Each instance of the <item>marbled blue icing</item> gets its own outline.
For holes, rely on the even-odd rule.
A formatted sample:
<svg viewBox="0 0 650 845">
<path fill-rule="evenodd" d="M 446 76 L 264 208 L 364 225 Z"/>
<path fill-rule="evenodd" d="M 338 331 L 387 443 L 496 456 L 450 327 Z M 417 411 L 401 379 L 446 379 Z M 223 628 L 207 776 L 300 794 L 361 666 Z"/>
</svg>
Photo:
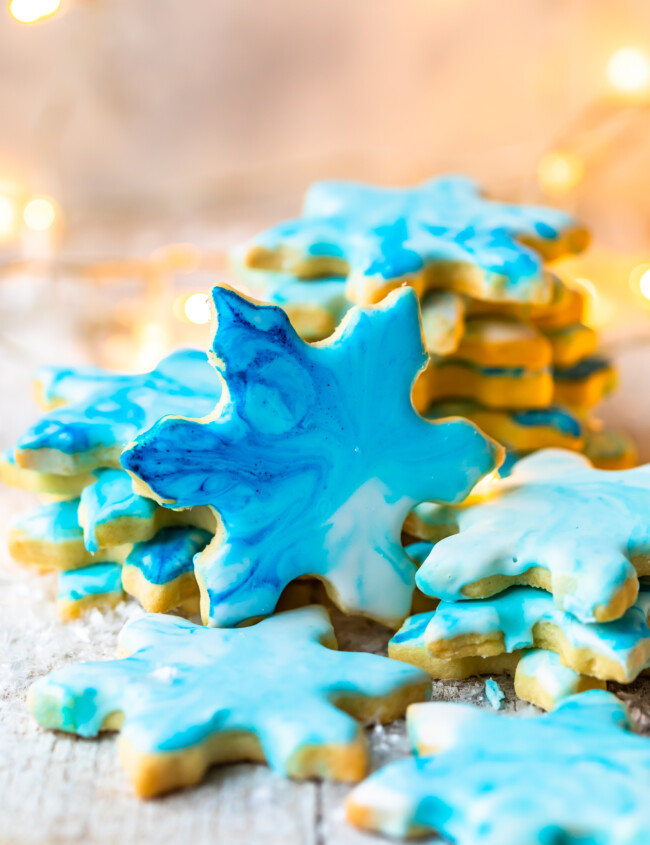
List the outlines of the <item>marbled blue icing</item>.
<svg viewBox="0 0 650 845">
<path fill-rule="evenodd" d="M 220 384 L 202 351 L 183 350 L 164 358 L 156 368 L 149 373 L 133 375 L 106 374 L 105 378 L 97 378 L 97 390 L 88 391 L 89 382 L 84 368 L 80 380 L 83 389 L 73 389 L 75 373 L 66 375 L 66 380 L 51 388 L 59 390 L 62 383 L 74 401 L 47 413 L 20 437 L 17 444 L 17 450 L 55 450 L 77 457 L 75 471 L 97 467 L 99 458 L 88 453 L 99 448 L 119 450 L 134 438 L 139 431 L 147 428 L 163 416 L 171 413 L 182 414 L 191 412 L 199 416 L 212 410 L 220 395 Z"/>
<path fill-rule="evenodd" d="M 650 552 L 650 465 L 619 471 L 595 470 L 582 455 L 558 449 L 541 451 L 518 462 L 510 476 L 498 483 L 498 495 L 478 504 L 449 511 L 449 520 L 455 515 L 459 533 L 439 541 L 417 573 L 417 585 L 425 593 L 449 601 L 464 600 L 463 587 L 496 574 L 517 576 L 535 566 L 547 569 L 553 580 L 553 593 L 558 606 L 585 621 L 593 621 L 598 608 L 608 605 L 628 580 L 638 578 L 631 559 Z"/>
<path fill-rule="evenodd" d="M 180 618 L 152 613 L 128 623 L 120 634 L 120 647 L 131 656 L 120 660 L 72 665 L 59 669 L 35 683 L 30 693 L 30 709 L 40 724 L 86 736 L 96 736 L 108 714 L 119 710 L 125 714 L 122 736 L 138 753 L 181 751 L 216 735 L 234 730 L 251 732 L 258 737 L 270 767 L 284 774 L 293 755 L 305 746 L 347 745 L 358 740 L 361 732 L 355 720 L 334 706 L 338 696 L 382 697 L 424 683 L 428 677 L 419 669 L 377 655 L 334 651 L 321 645 L 334 635 L 327 613 L 322 607 L 310 607 L 273 616 L 253 626 L 238 629 L 218 630 L 198 626 Z"/>
<path fill-rule="evenodd" d="M 36 540 L 54 544 L 83 540 L 83 532 L 79 524 L 78 517 L 79 498 L 43 504 L 19 514 L 12 524 L 13 530 L 19 531 Z"/>
<path fill-rule="evenodd" d="M 584 381 L 596 373 L 612 370 L 612 362 L 599 356 L 592 356 L 583 359 L 570 367 L 555 367 L 553 370 L 554 379 L 561 381 Z"/>
<path fill-rule="evenodd" d="M 492 708 L 495 710 L 500 710 L 503 704 L 505 695 L 499 684 L 492 677 L 485 680 L 485 692 L 487 700 Z"/>
<path fill-rule="evenodd" d="M 409 731 L 414 747 L 422 752 L 437 745 L 440 753 L 390 763 L 355 788 L 347 802 L 364 812 L 365 827 L 395 836 L 403 836 L 416 825 L 420 832 L 435 831 L 458 845 L 629 845 L 647 845 L 650 820 L 648 789 L 650 782 L 650 740 L 631 733 L 626 707 L 613 695 L 603 691 L 590 691 L 565 699 L 552 713 L 535 718 L 511 717 L 453 702 L 411 706 L 408 716 Z"/>
<path fill-rule="evenodd" d="M 442 262 L 457 262 L 474 265 L 483 271 L 485 296 L 520 301 L 545 301 L 551 293 L 539 255 L 516 240 L 523 237 L 552 242 L 576 224 L 566 213 L 551 209 L 494 202 L 482 198 L 475 182 L 460 176 L 447 176 L 430 180 L 417 187 L 404 189 L 384 188 L 352 182 L 316 182 L 307 193 L 301 218 L 287 221 L 264 232 L 236 253 L 236 264 L 245 264 L 244 256 L 254 247 L 282 251 L 282 274 L 301 272 L 300 267 L 314 257 L 328 257 L 344 260 L 349 268 L 349 290 L 357 287 L 356 280 L 363 279 L 361 290 L 377 284 L 422 272 L 425 267 Z"/>
<path fill-rule="evenodd" d="M 167 584 L 184 573 L 194 569 L 193 558 L 209 543 L 213 535 L 204 530 L 182 526 L 162 528 L 151 540 L 135 544 L 125 561 L 125 566 L 132 566 L 140 570 L 147 582 L 159 585 Z"/>
<path fill-rule="evenodd" d="M 74 570 L 58 573 L 58 599 L 68 601 L 75 602 L 91 596 L 107 595 L 113 593 L 122 593 L 122 567 L 115 563 L 101 563 Z"/>
<path fill-rule="evenodd" d="M 479 479 L 494 467 L 499 449 L 472 424 L 458 420 L 431 424 L 413 410 L 410 396 L 412 383 L 427 359 L 420 335 L 417 298 L 410 288 L 394 293 L 375 309 L 351 309 L 334 336 L 313 346 L 301 341 L 281 308 L 254 304 L 226 287 L 216 287 L 213 292 L 218 324 L 211 357 L 225 384 L 222 400 L 209 420 L 162 419 L 122 454 L 122 465 L 144 482 L 155 497 L 171 507 L 211 505 L 219 512 L 224 528 L 223 542 L 195 561 L 206 623 L 227 626 L 272 612 L 285 585 L 301 575 L 312 574 L 326 581 L 340 607 L 395 625 L 409 612 L 415 567 L 400 545 L 401 526 L 414 503 L 426 499 L 460 502 Z"/>
<path fill-rule="evenodd" d="M 96 470 L 97 481 L 84 489 L 80 498 L 84 516 L 84 540 L 86 548 L 93 553 L 97 552 L 99 547 L 96 534 L 97 526 L 115 522 L 120 519 L 137 519 L 152 520 L 158 507 L 157 502 L 134 493 L 131 476 L 123 470 L 109 469 Z"/>
<path fill-rule="evenodd" d="M 407 545 L 405 548 L 406 553 L 415 561 L 417 565 L 421 565 L 430 553 L 433 546 L 432 542 L 420 541 Z"/>
<path fill-rule="evenodd" d="M 452 603 L 441 602 L 436 610 L 427 614 L 418 614 L 413 622 L 407 621 L 402 629 L 392 638 L 391 643 L 418 645 L 423 641 L 429 651 L 436 655 L 436 645 L 446 645 L 455 638 L 471 635 L 487 636 L 502 632 L 504 636 L 504 651 L 510 652 L 534 646 L 533 627 L 540 622 L 545 622 L 559 628 L 570 645 L 576 648 L 583 648 L 609 659 L 620 667 L 621 679 L 629 682 L 650 663 L 650 629 L 646 620 L 650 609 L 650 592 L 645 590 L 640 595 L 636 605 L 628 609 L 621 618 L 605 623 L 583 623 L 570 614 L 559 610 L 548 593 L 531 587 L 515 587 L 491 598 Z"/>
</svg>

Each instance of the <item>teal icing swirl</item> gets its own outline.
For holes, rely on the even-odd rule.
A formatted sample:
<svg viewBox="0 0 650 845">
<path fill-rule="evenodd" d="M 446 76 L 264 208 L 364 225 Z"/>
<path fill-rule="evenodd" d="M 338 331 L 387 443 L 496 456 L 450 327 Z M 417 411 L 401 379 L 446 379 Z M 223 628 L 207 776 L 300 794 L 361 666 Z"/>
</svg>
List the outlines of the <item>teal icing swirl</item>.
<svg viewBox="0 0 650 845">
<path fill-rule="evenodd" d="M 191 420 L 173 417 L 161 420 L 122 454 L 122 465 L 143 481 L 163 504 L 181 508 L 208 504 L 217 510 L 225 527 L 223 541 L 197 558 L 196 570 L 210 624 L 228 626 L 272 612 L 285 585 L 302 575 L 313 574 L 327 582 L 339 606 L 397 626 L 408 612 L 413 589 L 414 566 L 399 544 L 404 517 L 416 502 L 426 499 L 459 502 L 482 476 L 494 467 L 498 448 L 472 424 L 459 420 L 429 423 L 417 415 L 410 400 L 411 385 L 427 358 L 421 339 L 417 299 L 412 289 L 395 292 L 374 309 L 351 309 L 335 335 L 314 346 L 301 341 L 281 308 L 254 304 L 224 286 L 212 290 L 218 321 L 211 359 L 226 383 L 221 403 L 209 420 Z"/>
<path fill-rule="evenodd" d="M 141 754 L 188 750 L 205 740 L 236 731 L 250 732 L 258 738 L 270 767 L 283 774 L 299 749 L 346 745 L 359 740 L 361 731 L 355 720 L 335 706 L 339 699 L 384 697 L 427 684 L 427 676 L 421 670 L 378 655 L 335 651 L 320 644 L 332 641 L 333 631 L 326 611 L 318 606 L 275 615 L 251 627 L 218 630 L 198 626 L 184 619 L 153 613 L 128 622 L 120 635 L 120 648 L 131 656 L 124 659 L 66 666 L 35 682 L 30 693 L 30 708 L 40 724 L 88 737 L 97 735 L 109 713 L 123 712 L 122 738 Z"/>
<path fill-rule="evenodd" d="M 97 481 L 87 487 L 82 491 L 80 499 L 83 515 L 84 543 L 89 552 L 96 553 L 99 548 L 96 532 L 98 525 L 108 525 L 121 519 L 152 520 L 158 507 L 157 503 L 134 492 L 131 476 L 123 470 L 104 469 L 96 471 Z"/>
<path fill-rule="evenodd" d="M 67 404 L 45 414 L 18 439 L 16 450 L 53 450 L 77 457 L 75 471 L 91 469 L 103 465 L 95 450 L 122 449 L 139 431 L 149 427 L 165 414 L 208 413 L 214 406 L 220 395 L 220 385 L 203 352 L 195 350 L 181 350 L 163 359 L 150 373 L 131 375 L 104 373 L 93 369 L 90 376 L 86 367 L 79 370 L 50 370 L 47 378 L 43 377 L 49 395 L 58 396 L 63 393 L 69 400 Z"/>
<path fill-rule="evenodd" d="M 646 737 L 632 735 L 626 707 L 613 695 L 603 691 L 590 691 L 567 698 L 552 713 L 532 719 L 503 715 L 458 703 L 440 703 L 412 706 L 408 716 L 409 736 L 420 756 L 388 764 L 354 789 L 348 801 L 367 828 L 394 836 L 435 831 L 457 845 L 554 845 L 573 843 L 584 845 L 647 845 L 650 826 L 650 805 L 646 797 L 650 775 L 650 743 Z M 437 745 L 440 751 L 433 756 L 425 756 L 426 749 Z"/>
<path fill-rule="evenodd" d="M 534 250 L 522 244 L 519 239 L 552 243 L 577 224 L 564 212 L 546 208 L 502 203 L 484 199 L 474 181 L 460 176 L 443 176 L 407 189 L 384 188 L 360 183 L 336 181 L 314 183 L 306 195 L 302 217 L 282 223 L 262 233 L 234 253 L 234 266 L 245 267 L 247 255 L 255 248 L 282 252 L 282 266 L 278 274 L 281 280 L 298 277 L 313 258 L 329 257 L 346 263 L 351 279 L 363 278 L 363 287 L 421 273 L 428 266 L 448 262 L 473 265 L 483 271 L 485 296 L 516 301 L 545 301 L 550 295 L 550 286 L 544 275 L 542 262 Z M 273 271 L 256 270 L 258 274 L 274 275 Z M 297 293 L 307 287 L 303 283 Z"/>
<path fill-rule="evenodd" d="M 194 571 L 194 558 L 211 540 L 213 535 L 204 530 L 182 526 L 162 528 L 153 539 L 135 544 L 132 550 L 126 557 L 125 566 L 132 566 L 139 570 L 147 582 L 158 585 L 167 584 L 186 572 Z"/>
<path fill-rule="evenodd" d="M 92 596 L 102 596 L 114 594 L 122 594 L 122 568 L 119 564 L 109 562 L 96 564 L 78 569 L 59 573 L 58 578 L 58 590 L 57 599 L 69 602 L 77 602 Z"/>
</svg>

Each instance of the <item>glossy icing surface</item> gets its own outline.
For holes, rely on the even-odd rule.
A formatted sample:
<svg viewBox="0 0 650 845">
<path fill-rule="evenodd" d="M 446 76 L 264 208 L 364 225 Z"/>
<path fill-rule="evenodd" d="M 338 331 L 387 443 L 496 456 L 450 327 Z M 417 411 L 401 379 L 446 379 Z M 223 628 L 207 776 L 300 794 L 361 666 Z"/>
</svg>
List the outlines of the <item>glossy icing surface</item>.
<svg viewBox="0 0 650 845">
<path fill-rule="evenodd" d="M 213 535 L 204 530 L 182 526 L 162 528 L 151 540 L 134 544 L 133 548 L 126 558 L 125 565 L 135 567 L 140 570 L 147 582 L 159 585 L 167 584 L 185 572 L 192 571 L 194 567 L 194 558 L 210 541 Z"/>
<path fill-rule="evenodd" d="M 650 609 L 650 590 L 644 589 L 640 594 L 636 605 L 628 609 L 621 618 L 607 623 L 583 623 L 570 614 L 558 609 L 549 593 L 530 587 L 515 587 L 491 598 L 455 603 L 441 602 L 436 611 L 428 614 L 428 619 L 418 619 L 410 634 L 420 633 L 426 620 L 423 637 L 426 647 L 435 655 L 437 644 L 446 643 L 455 638 L 473 635 L 486 636 L 500 632 L 504 634 L 504 651 L 509 652 L 534 646 L 533 628 L 537 623 L 545 622 L 559 628 L 570 645 L 604 656 L 625 668 L 631 660 L 638 673 L 650 660 L 650 629 L 647 623 L 647 616 Z M 409 640 L 409 631 L 402 629 L 392 641 L 403 642 Z"/>
<path fill-rule="evenodd" d="M 348 294 L 354 300 L 375 288 L 379 291 L 386 282 L 420 274 L 427 268 L 441 264 L 467 264 L 480 269 L 482 276 L 482 293 L 488 298 L 543 302 L 549 298 L 551 290 L 538 255 L 516 239 L 525 238 L 540 244 L 557 242 L 565 232 L 575 228 L 575 222 L 563 212 L 545 208 L 513 205 L 485 200 L 472 180 L 457 175 L 433 179 L 413 188 L 395 189 L 350 182 L 317 182 L 307 192 L 302 216 L 269 229 L 239 251 L 238 256 L 254 256 L 254 250 L 261 250 L 277 255 L 274 271 L 312 276 L 327 258 L 349 271 Z"/>
<path fill-rule="evenodd" d="M 364 811 L 366 826 L 398 837 L 413 829 L 435 830 L 458 845 L 557 845 L 564 842 L 585 845 L 643 845 L 647 842 L 650 814 L 646 791 L 650 778 L 650 741 L 631 733 L 626 707 L 613 695 L 603 691 L 590 691 L 564 700 L 552 713 L 531 719 L 501 715 L 464 704 L 440 703 L 411 706 L 408 716 L 409 733 L 416 750 L 439 745 L 441 753 L 398 761 L 379 770 L 354 790 L 348 804 L 349 817 L 355 805 Z"/>
<path fill-rule="evenodd" d="M 375 309 L 351 309 L 334 337 L 312 346 L 299 339 L 282 309 L 253 303 L 224 286 L 212 291 L 218 320 L 212 358 L 225 383 L 223 399 L 209 420 L 170 418 L 160 421 L 123 453 L 122 462 L 164 504 L 179 507 L 210 505 L 218 511 L 224 526 L 224 542 L 199 556 L 194 565 L 202 592 L 204 621 L 213 625 L 230 625 L 272 612 L 285 585 L 301 575 L 312 574 L 325 580 L 340 607 L 396 625 L 409 613 L 415 567 L 400 545 L 401 526 L 412 505 L 425 499 L 459 502 L 482 476 L 492 469 L 499 450 L 470 423 L 458 420 L 432 424 L 416 415 L 410 400 L 411 383 L 427 359 L 420 335 L 417 299 L 410 289 L 395 292 Z"/>
<path fill-rule="evenodd" d="M 83 532 L 79 524 L 78 517 L 79 498 L 43 504 L 21 513 L 13 523 L 13 529 L 25 534 L 32 539 L 54 544 L 83 540 Z"/>
<path fill-rule="evenodd" d="M 638 578 L 631 559 L 650 553 L 650 466 L 618 471 L 595 470 L 583 456 L 563 450 L 545 450 L 518 461 L 509 477 L 498 482 L 498 495 L 476 505 L 455 510 L 459 533 L 438 543 L 417 573 L 417 584 L 423 592 L 452 602 L 463 599 L 462 587 L 496 574 L 518 576 L 534 566 L 547 569 L 551 575 L 555 600 L 558 606 L 585 621 L 594 621 L 596 608 L 608 605 L 628 580 Z"/>
<path fill-rule="evenodd" d="M 79 601 L 90 596 L 106 595 L 112 593 L 122 593 L 122 581 L 121 577 L 122 567 L 118 564 L 108 562 L 97 564 L 74 570 L 58 573 L 58 593 L 57 598 L 69 601 Z"/>
<path fill-rule="evenodd" d="M 157 503 L 134 492 L 131 478 L 125 470 L 103 469 L 96 471 L 97 480 L 82 491 L 80 499 L 84 516 L 84 540 L 86 548 L 93 553 L 99 549 L 96 532 L 98 525 L 110 523 L 120 519 L 151 520 L 158 507 Z"/>
<path fill-rule="evenodd" d="M 97 736 L 107 715 L 120 710 L 125 716 L 122 735 L 136 751 L 148 753 L 185 750 L 213 736 L 233 730 L 252 732 L 259 740 L 270 767 L 284 774 L 293 755 L 305 746 L 348 745 L 359 738 L 359 725 L 334 705 L 338 697 L 384 697 L 423 683 L 427 676 L 413 667 L 377 655 L 336 651 L 321 644 L 332 641 L 333 631 L 326 611 L 320 607 L 310 607 L 276 615 L 250 627 L 224 630 L 201 627 L 178 617 L 155 614 L 146 615 L 128 623 L 120 634 L 120 647 L 131 656 L 119 660 L 66 666 L 37 681 L 30 694 L 30 710 L 41 724 L 86 736 Z"/>
<path fill-rule="evenodd" d="M 65 391 L 70 400 L 67 404 L 45 414 L 18 439 L 17 454 L 22 451 L 54 450 L 77 457 L 78 469 L 86 469 L 101 465 L 101 460 L 91 454 L 93 450 L 120 448 L 126 445 L 139 431 L 148 427 L 166 414 L 191 412 L 199 416 L 212 410 L 220 395 L 220 385 L 203 352 L 192 350 L 182 350 L 164 358 L 156 368 L 149 373 L 132 375 L 106 373 L 91 379 L 90 384 L 97 384 L 97 389 L 89 390 L 89 378 L 85 367 L 80 372 L 79 379 L 75 380 L 75 371 L 65 371 L 65 377 L 51 375 L 48 391 Z"/>
</svg>

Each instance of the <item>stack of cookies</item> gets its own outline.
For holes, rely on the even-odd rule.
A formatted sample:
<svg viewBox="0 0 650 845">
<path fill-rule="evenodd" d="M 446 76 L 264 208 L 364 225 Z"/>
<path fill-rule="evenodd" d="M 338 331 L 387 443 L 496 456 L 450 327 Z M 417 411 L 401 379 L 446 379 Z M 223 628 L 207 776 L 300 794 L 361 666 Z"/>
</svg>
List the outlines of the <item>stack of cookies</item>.
<svg viewBox="0 0 650 845">
<path fill-rule="evenodd" d="M 430 419 L 459 415 L 472 420 L 507 448 L 508 458 L 502 473 L 520 456 L 540 448 L 559 447 L 586 452 L 595 465 L 611 469 L 635 465 L 635 450 L 627 437 L 607 430 L 589 412 L 614 385 L 615 375 L 610 362 L 597 353 L 597 335 L 583 323 L 584 299 L 580 290 L 568 286 L 543 263 L 583 249 L 588 241 L 587 233 L 566 214 L 546 208 L 509 205 L 484 199 L 473 182 L 461 177 L 442 177 L 411 189 L 386 189 L 340 182 L 313 184 L 306 196 L 302 217 L 267 230 L 233 252 L 233 271 L 252 294 L 285 307 L 300 335 L 312 341 L 328 336 L 352 303 L 370 304 L 381 300 L 389 290 L 406 283 L 416 289 L 421 302 L 423 332 L 431 360 L 414 387 L 413 400 L 417 409 Z"/>
<path fill-rule="evenodd" d="M 586 760 L 600 734 L 619 743 L 623 707 L 602 689 L 609 679 L 628 684 L 650 664 L 650 593 L 639 580 L 650 573 L 650 467 L 597 470 L 583 454 L 590 407 L 609 385 L 612 370 L 591 358 L 595 338 L 580 322 L 581 299 L 549 273 L 542 260 L 583 248 L 585 233 L 558 212 L 488 203 L 469 182 L 455 177 L 403 192 L 340 184 L 316 185 L 309 194 L 304 217 L 262 235 L 235 255 L 237 271 L 273 305 L 254 301 L 225 284 L 212 289 L 216 331 L 210 351 L 176 351 L 149 373 L 125 376 L 92 368 L 44 368 L 35 389 L 44 413 L 0 463 L 3 480 L 51 498 L 17 520 L 8 537 L 14 558 L 29 566 L 60 571 L 58 610 L 65 620 L 133 594 L 150 613 L 129 621 L 120 636 L 120 659 L 62 667 L 32 685 L 28 707 L 41 725 L 88 737 L 119 729 L 121 758 L 138 795 L 149 796 L 199 782 L 212 763 L 260 759 L 285 776 L 360 780 L 368 764 L 362 723 L 394 720 L 430 694 L 430 680 L 509 672 L 520 697 L 557 712 L 530 730 L 498 725 L 499 742 L 507 748 L 507 735 L 524 737 L 501 775 L 519 786 L 520 757 L 544 752 L 544 734 L 567 737 L 571 759 Z M 397 834 L 439 828 L 456 836 L 501 798 L 501 780 L 480 782 L 481 799 L 467 816 L 447 812 L 461 794 L 442 806 L 420 775 L 434 764 L 404 762 L 404 775 L 390 771 L 356 790 L 347 810 L 353 823 Z M 395 630 L 387 656 L 338 652 L 326 607 L 303 607 L 313 597 L 305 579 L 317 579 L 340 612 L 371 619 Z M 560 841 L 574 822 L 563 804 L 551 812 L 541 796 L 543 814 L 515 813 L 523 828 L 540 822 L 540 837 L 486 841 Z M 615 769 L 627 786 L 637 770 L 650 773 L 650 756 L 627 739 L 631 762 L 610 744 L 588 771 Z M 436 712 L 416 709 L 410 720 L 417 754 L 428 755 L 436 744 Z M 459 726 L 476 722 L 478 732 L 465 735 L 464 760 L 482 758 L 481 732 L 487 720 L 467 716 L 466 709 L 450 716 L 447 744 Z M 507 451 L 483 430 L 499 419 L 498 440 L 525 456 L 495 480 Z M 600 450 L 600 464 L 621 465 L 631 460 L 625 449 Z M 430 608 L 412 616 L 416 585 Z M 487 698 L 498 708 L 501 688 L 490 679 Z M 643 829 L 649 813 L 640 806 L 633 833 Z M 413 787 L 419 797 L 413 813 L 404 797 Z M 482 817 L 480 834 L 498 827 Z M 598 716 L 591 733 L 583 728 L 592 713 Z M 607 821 L 621 808 L 609 801 Z M 356 308 L 349 298 L 378 304 Z"/>
</svg>

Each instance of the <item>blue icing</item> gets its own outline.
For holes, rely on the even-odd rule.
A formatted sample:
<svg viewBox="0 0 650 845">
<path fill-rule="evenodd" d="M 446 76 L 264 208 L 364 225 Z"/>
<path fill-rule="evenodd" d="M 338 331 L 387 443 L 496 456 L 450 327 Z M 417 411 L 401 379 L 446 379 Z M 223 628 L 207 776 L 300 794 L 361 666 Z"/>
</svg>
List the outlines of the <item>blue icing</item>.
<svg viewBox="0 0 650 845">
<path fill-rule="evenodd" d="M 194 350 L 182 350 L 163 359 L 155 369 L 146 374 L 126 375 L 106 374 L 105 379 L 99 379 L 97 389 L 87 392 L 62 407 L 47 413 L 20 437 L 17 444 L 17 450 L 34 450 L 53 449 L 76 457 L 81 469 L 101 465 L 102 457 L 80 454 L 99 448 L 120 450 L 142 429 L 147 428 L 166 414 L 183 414 L 192 411 L 199 415 L 210 412 L 220 395 L 221 386 L 206 358 L 205 353 Z M 81 380 L 86 387 L 86 377 L 82 375 Z"/>
<path fill-rule="evenodd" d="M 517 678 L 524 676 L 535 680 L 536 685 L 550 698 L 554 708 L 564 699 L 581 691 L 580 686 L 583 679 L 581 675 L 570 668 L 562 664 L 558 655 L 554 652 L 541 649 L 531 649 L 523 654 L 517 666 Z"/>
<path fill-rule="evenodd" d="M 401 527 L 412 505 L 425 499 L 459 502 L 482 476 L 494 467 L 497 447 L 468 422 L 458 420 L 431 425 L 416 414 L 410 401 L 411 384 L 426 360 L 419 329 L 418 302 L 412 289 L 396 292 L 375 309 L 352 309 L 334 336 L 314 346 L 301 341 L 280 308 L 254 304 L 224 286 L 212 291 L 218 319 L 211 359 L 225 381 L 224 397 L 209 420 L 164 419 L 138 438 L 122 455 L 122 465 L 145 483 L 156 498 L 171 507 L 212 506 L 219 512 L 224 528 L 223 543 L 196 559 L 196 571 L 210 625 L 230 625 L 272 612 L 285 585 L 301 575 L 316 574 L 330 586 L 340 607 L 395 625 L 409 612 L 415 567 L 400 545 Z"/>
<path fill-rule="evenodd" d="M 384 188 L 352 182 L 322 182 L 313 184 L 307 193 L 301 218 L 284 222 L 261 234 L 254 241 L 252 246 L 278 252 L 282 273 L 309 274 L 309 258 L 315 255 L 346 261 L 352 278 L 361 277 L 364 284 L 352 283 L 351 290 L 357 296 L 365 296 L 374 278 L 380 292 L 382 283 L 421 272 L 424 267 L 441 262 L 469 263 L 483 270 L 485 294 L 525 301 L 547 298 L 550 292 L 541 261 L 535 252 L 517 241 L 521 236 L 554 243 L 563 232 L 575 227 L 575 221 L 564 213 L 552 209 L 514 205 L 486 200 L 472 181 L 459 176 L 446 176 L 431 180 L 413 188 Z M 237 253 L 247 255 L 252 245 L 247 245 Z M 245 267 L 246 259 L 239 258 L 237 264 Z"/>
<path fill-rule="evenodd" d="M 576 649 L 585 649 L 602 656 L 616 664 L 614 679 L 629 682 L 650 663 L 650 629 L 646 620 L 650 609 L 650 592 L 642 591 L 636 605 L 628 609 L 622 617 L 611 622 L 586 624 L 557 608 L 551 595 L 532 587 L 515 587 L 490 598 L 461 602 L 441 602 L 436 611 L 417 615 L 414 622 L 407 621 L 391 642 L 398 643 L 410 642 L 414 646 L 425 645 L 435 656 L 440 648 L 447 655 L 450 641 L 458 637 L 475 636 L 485 637 L 503 632 L 504 651 L 510 652 L 535 646 L 534 626 L 539 623 L 548 623 L 559 629 L 568 643 Z"/>
<path fill-rule="evenodd" d="M 87 597 L 122 592 L 122 567 L 114 563 L 101 563 L 78 569 L 59 573 L 58 578 L 58 593 L 57 598 L 69 601 L 79 601 Z"/>
<path fill-rule="evenodd" d="M 433 546 L 431 542 L 421 541 L 419 542 L 415 542 L 406 546 L 405 549 L 406 553 L 420 566 L 428 556 Z"/>
<path fill-rule="evenodd" d="M 150 583 L 161 585 L 166 584 L 188 571 L 192 571 L 194 567 L 193 559 L 209 543 L 213 535 L 204 530 L 179 526 L 163 528 L 151 540 L 135 544 L 125 561 L 125 565 L 135 567 L 140 570 L 145 579 Z"/>
<path fill-rule="evenodd" d="M 24 533 L 31 538 L 50 543 L 59 543 L 83 540 L 83 533 L 78 520 L 79 498 L 44 504 L 20 514 L 13 524 L 13 529 Z"/>
<path fill-rule="evenodd" d="M 489 703 L 494 710 L 498 710 L 501 709 L 505 695 L 499 684 L 492 678 L 488 678 L 485 682 L 485 691 L 486 697 Z"/>
<path fill-rule="evenodd" d="M 270 767 L 285 774 L 295 754 L 306 746 L 322 747 L 326 756 L 331 745 L 349 745 L 360 742 L 360 730 L 353 718 L 335 707 L 338 696 L 346 697 L 346 707 L 354 706 L 354 697 L 382 698 L 403 690 L 420 690 L 428 679 L 421 670 L 377 655 L 333 651 L 320 643 L 332 641 L 333 631 L 326 611 L 320 607 L 310 607 L 273 616 L 251 627 L 213 630 L 173 616 L 150 614 L 128 623 L 120 634 L 120 649 L 130 655 L 126 659 L 66 666 L 37 681 L 30 693 L 30 709 L 41 724 L 87 736 L 96 736 L 109 713 L 124 712 L 121 742 L 140 754 L 185 750 L 211 737 L 234 730 L 250 732 L 258 737 Z"/>
<path fill-rule="evenodd" d="M 84 489 L 81 494 L 81 503 L 84 514 L 84 538 L 86 548 L 93 553 L 99 549 L 96 533 L 97 525 L 110 523 L 123 518 L 151 520 L 158 507 L 156 502 L 134 493 L 131 476 L 123 470 L 104 469 L 96 471 L 97 481 Z"/>
<path fill-rule="evenodd" d="M 626 708 L 614 695 L 603 691 L 590 691 L 565 699 L 552 713 L 535 718 L 510 717 L 454 702 L 412 706 L 408 719 L 409 732 L 418 757 L 388 764 L 354 789 L 348 801 L 349 817 L 362 820 L 363 827 L 396 836 L 406 835 L 416 825 L 420 834 L 435 831 L 458 845 L 556 845 L 572 843 L 583 845 L 647 845 L 650 822 L 650 805 L 646 797 L 650 775 L 650 743 L 646 737 L 632 735 Z M 441 751 L 428 757 L 427 749 L 437 744 Z"/>
<path fill-rule="evenodd" d="M 550 427 L 574 437 L 580 437 L 582 433 L 582 427 L 578 418 L 565 409 L 558 406 L 550 406 L 546 408 L 511 412 L 512 420 L 521 426 L 532 427 Z"/>
<path fill-rule="evenodd" d="M 582 381 L 597 373 L 612 370 L 612 365 L 610 361 L 604 358 L 597 356 L 592 356 L 583 359 L 572 366 L 563 368 L 558 367 L 554 368 L 554 378 L 561 381 Z"/>
<path fill-rule="evenodd" d="M 546 569 L 551 575 L 555 600 L 559 607 L 586 621 L 610 618 L 604 610 L 618 597 L 625 584 L 638 580 L 632 559 L 650 553 L 650 465 L 619 471 L 596 470 L 582 455 L 558 449 L 547 449 L 519 461 L 509 477 L 498 482 L 497 495 L 484 502 L 455 510 L 459 533 L 438 542 L 416 575 L 417 586 L 425 593 L 451 602 L 464 598 L 463 587 L 494 575 L 517 577 L 534 567 Z"/>
</svg>

